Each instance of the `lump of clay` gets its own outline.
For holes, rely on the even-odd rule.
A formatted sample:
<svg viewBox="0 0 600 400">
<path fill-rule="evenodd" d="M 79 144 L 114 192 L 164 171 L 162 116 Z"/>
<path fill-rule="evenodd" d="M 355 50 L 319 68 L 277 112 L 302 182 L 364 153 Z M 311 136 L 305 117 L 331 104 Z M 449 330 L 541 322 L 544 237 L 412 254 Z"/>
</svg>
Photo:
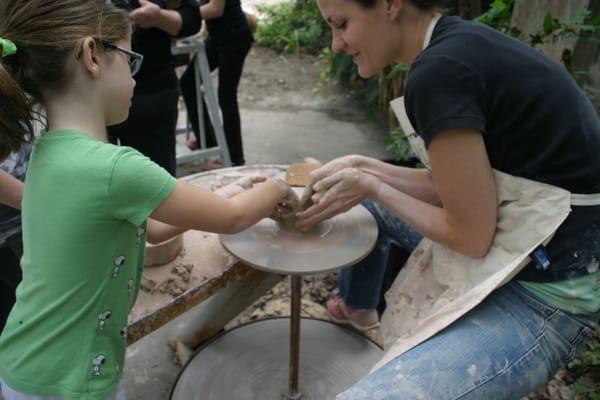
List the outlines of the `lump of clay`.
<svg viewBox="0 0 600 400">
<path fill-rule="evenodd" d="M 298 213 L 305 210 L 311 206 L 312 202 L 309 195 L 302 201 L 295 190 L 289 190 L 288 194 L 282 202 L 278 204 L 275 215 L 272 217 L 280 226 L 285 229 L 297 229 L 294 227 L 297 217 L 296 219 Z"/>
</svg>

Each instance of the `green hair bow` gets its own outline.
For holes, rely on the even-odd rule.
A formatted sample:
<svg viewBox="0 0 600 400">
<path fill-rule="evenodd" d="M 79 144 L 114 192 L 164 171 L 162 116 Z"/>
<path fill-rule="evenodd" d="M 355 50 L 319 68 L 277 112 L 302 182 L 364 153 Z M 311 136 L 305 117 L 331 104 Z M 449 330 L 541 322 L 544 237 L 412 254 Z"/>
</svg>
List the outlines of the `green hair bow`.
<svg viewBox="0 0 600 400">
<path fill-rule="evenodd" d="M 11 41 L 0 37 L 0 44 L 2 47 L 2 57 L 6 57 L 12 55 L 16 53 L 17 49 L 16 45 Z"/>
</svg>

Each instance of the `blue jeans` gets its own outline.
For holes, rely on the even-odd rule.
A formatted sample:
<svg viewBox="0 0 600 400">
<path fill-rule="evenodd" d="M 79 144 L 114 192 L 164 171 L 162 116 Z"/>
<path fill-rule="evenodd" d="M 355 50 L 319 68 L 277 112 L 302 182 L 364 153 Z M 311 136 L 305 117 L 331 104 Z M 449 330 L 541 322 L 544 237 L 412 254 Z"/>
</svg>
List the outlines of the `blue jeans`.
<svg viewBox="0 0 600 400">
<path fill-rule="evenodd" d="M 594 334 L 600 317 L 600 313 L 585 316 L 569 314 L 545 303 L 514 281 L 495 291 L 478 306 L 447 328 L 420 345 L 399 356 L 337 397 L 338 400 L 394 400 L 398 399 L 473 400 L 518 399 L 543 386 L 551 379 L 557 370 L 571 360 Z"/>
<path fill-rule="evenodd" d="M 337 277 L 338 288 L 345 304 L 356 309 L 375 309 L 379 303 L 382 283 L 390 252 L 392 242 L 410 253 L 418 244 L 422 238 L 422 236 L 382 206 L 368 200 L 362 203 L 374 216 L 378 226 L 379 234 L 374 250 L 364 259 L 353 266 L 342 269 Z"/>
</svg>

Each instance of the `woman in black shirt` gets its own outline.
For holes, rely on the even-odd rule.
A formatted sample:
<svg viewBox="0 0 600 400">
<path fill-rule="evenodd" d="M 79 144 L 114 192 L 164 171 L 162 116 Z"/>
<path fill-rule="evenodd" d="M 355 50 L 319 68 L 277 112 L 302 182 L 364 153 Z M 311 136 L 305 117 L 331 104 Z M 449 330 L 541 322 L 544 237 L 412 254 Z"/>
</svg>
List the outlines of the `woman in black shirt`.
<svg viewBox="0 0 600 400">
<path fill-rule="evenodd" d="M 131 11 L 130 16 L 136 27 L 132 35 L 132 49 L 145 57 L 140 71 L 135 75 L 136 85 L 128 120 L 118 125 L 110 127 L 108 131 L 112 142 L 118 139 L 120 144 L 133 147 L 167 170 L 171 175 L 175 176 L 176 170 L 175 135 L 178 111 L 179 87 L 172 60 L 171 43 L 172 38 L 189 36 L 199 31 L 201 23 L 195 0 L 168 1 L 164 0 L 139 0 L 140 6 Z"/>
<path fill-rule="evenodd" d="M 245 164 L 242 141 L 240 116 L 237 97 L 237 89 L 242 74 L 244 61 L 253 43 L 253 35 L 241 7 L 240 0 L 201 0 L 200 14 L 206 22 L 208 36 L 205 42 L 205 48 L 210 70 L 217 68 L 219 72 L 218 87 L 218 99 L 223 118 L 223 126 L 233 166 Z M 182 76 L 180 84 L 196 140 L 191 140 L 187 145 L 193 149 L 198 148 L 199 134 L 195 77 L 195 65 L 193 61 Z M 204 118 L 207 135 L 207 147 L 216 146 L 216 141 L 207 111 L 204 105 Z"/>
<path fill-rule="evenodd" d="M 379 239 L 372 253 L 358 264 L 339 273 L 340 295 L 328 302 L 328 311 L 333 320 L 364 329 L 377 324 L 376 308 L 391 241 L 411 249 L 424 236 L 393 287 L 406 290 L 388 292 L 385 319 L 395 325 L 385 327 L 390 348 L 373 373 L 342 394 L 337 400 L 396 399 L 518 399 L 546 383 L 593 334 L 600 318 L 600 195 L 600 120 L 588 99 L 563 67 L 527 45 L 483 25 L 437 14 L 441 0 L 316 0 L 333 33 L 332 51 L 351 54 L 361 76 L 369 77 L 396 60 L 410 67 L 404 100 L 391 103 L 405 131 L 428 169 L 408 169 L 358 155 L 339 158 L 313 172 L 313 206 L 299 215 L 298 227 L 305 230 L 365 200 L 379 227 Z M 549 204 L 546 190 L 561 200 L 547 209 L 539 204 Z M 461 285 L 471 288 L 460 297 L 450 297 Z M 505 269 L 511 272 L 491 285 L 486 284 Z M 422 315 L 412 311 L 428 305 L 432 306 Z M 445 302 L 434 296 L 450 292 Z M 428 313 L 436 305 L 442 314 Z M 416 285 L 426 279 L 432 286 Z M 394 328 L 403 332 L 394 337 Z"/>
</svg>

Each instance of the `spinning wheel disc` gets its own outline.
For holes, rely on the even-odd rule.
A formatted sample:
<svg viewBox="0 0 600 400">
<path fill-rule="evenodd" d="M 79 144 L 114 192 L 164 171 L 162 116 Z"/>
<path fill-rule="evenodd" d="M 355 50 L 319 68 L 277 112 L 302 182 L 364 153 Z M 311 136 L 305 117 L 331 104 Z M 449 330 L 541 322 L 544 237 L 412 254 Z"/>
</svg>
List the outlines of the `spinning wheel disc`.
<svg viewBox="0 0 600 400">
<path fill-rule="evenodd" d="M 206 345 L 191 359 L 179 376 L 171 395 L 171 400 L 280 400 L 282 394 L 288 385 L 289 318 L 277 318 L 260 321 L 239 327 L 222 335 Z M 330 400 L 365 376 L 382 355 L 382 350 L 367 338 L 351 330 L 323 321 L 303 318 L 300 351 L 300 390 L 303 400 Z"/>
<path fill-rule="evenodd" d="M 372 249 L 376 241 L 378 232 L 376 222 L 368 210 L 360 204 L 350 210 L 323 222 L 312 230 L 305 233 L 290 229 L 282 228 L 272 219 L 264 219 L 255 225 L 235 235 L 220 235 L 221 244 L 233 255 L 256 269 L 283 274 L 306 274 L 328 272 L 356 263 L 366 256 Z"/>
</svg>

